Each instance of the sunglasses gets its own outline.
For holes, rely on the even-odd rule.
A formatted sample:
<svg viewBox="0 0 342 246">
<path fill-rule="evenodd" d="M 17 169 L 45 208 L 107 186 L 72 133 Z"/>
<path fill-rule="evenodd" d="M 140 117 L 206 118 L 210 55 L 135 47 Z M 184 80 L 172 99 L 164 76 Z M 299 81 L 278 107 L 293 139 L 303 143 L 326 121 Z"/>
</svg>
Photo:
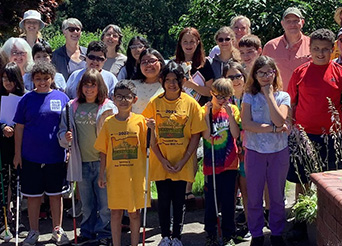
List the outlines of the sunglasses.
<svg viewBox="0 0 342 246">
<path fill-rule="evenodd" d="M 218 100 L 223 100 L 228 101 L 229 100 L 229 96 L 217 95 L 213 93 L 214 97 Z"/>
<path fill-rule="evenodd" d="M 99 62 L 104 62 L 105 60 L 105 58 L 103 57 L 93 55 L 89 55 L 87 56 L 88 58 L 89 59 L 93 61 L 95 60 Z"/>
<path fill-rule="evenodd" d="M 151 59 L 147 60 L 143 60 L 139 63 L 143 66 L 147 66 L 148 64 L 153 65 L 154 65 L 160 60 L 156 59 Z"/>
<path fill-rule="evenodd" d="M 239 80 L 243 78 L 243 75 L 241 74 L 238 74 L 234 75 L 230 75 L 226 78 L 232 79 L 230 80 L 236 80 L 234 79 Z"/>
<path fill-rule="evenodd" d="M 82 30 L 80 28 L 76 27 L 68 27 L 65 29 L 71 32 L 76 32 L 74 31 L 79 32 Z"/>
<path fill-rule="evenodd" d="M 219 40 L 217 41 L 221 43 L 225 41 L 228 42 L 232 39 L 228 37 L 226 38 L 220 38 L 216 39 Z"/>
<path fill-rule="evenodd" d="M 136 44 L 134 45 L 130 45 L 129 48 L 132 49 L 141 49 L 145 47 L 143 44 Z"/>
</svg>

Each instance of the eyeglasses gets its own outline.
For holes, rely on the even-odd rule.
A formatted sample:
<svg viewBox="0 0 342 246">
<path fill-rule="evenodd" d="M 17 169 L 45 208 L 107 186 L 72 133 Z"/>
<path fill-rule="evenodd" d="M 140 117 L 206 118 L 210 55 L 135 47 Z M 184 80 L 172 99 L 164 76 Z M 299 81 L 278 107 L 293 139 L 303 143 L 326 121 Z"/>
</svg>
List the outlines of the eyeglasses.
<svg viewBox="0 0 342 246">
<path fill-rule="evenodd" d="M 267 77 L 267 78 L 272 76 L 277 72 L 274 70 L 265 72 L 259 71 L 256 72 L 257 77 L 261 78 L 263 77 Z"/>
<path fill-rule="evenodd" d="M 115 33 L 107 33 L 106 32 L 105 37 L 107 37 L 120 38 L 118 37 L 120 36 Z"/>
<path fill-rule="evenodd" d="M 145 47 L 143 44 L 136 44 L 134 45 L 130 45 L 129 48 L 132 49 L 141 49 Z"/>
<path fill-rule="evenodd" d="M 65 29 L 71 32 L 76 32 L 74 31 L 79 32 L 82 30 L 80 28 L 76 27 L 68 27 Z"/>
<path fill-rule="evenodd" d="M 229 96 L 227 96 L 217 95 L 213 93 L 214 97 L 218 100 L 223 100 L 228 101 L 229 100 Z"/>
<path fill-rule="evenodd" d="M 143 60 L 139 63 L 143 66 L 147 66 L 148 64 L 153 65 L 154 65 L 160 60 L 156 59 L 151 59 L 147 60 Z"/>
<path fill-rule="evenodd" d="M 217 41 L 221 43 L 225 41 L 228 42 L 232 39 L 228 37 L 226 38 L 220 38 L 216 39 L 219 40 Z"/>
<path fill-rule="evenodd" d="M 88 59 L 93 60 L 91 61 L 95 60 L 99 62 L 104 62 L 106 58 L 104 57 L 97 56 L 93 55 L 87 55 Z"/>
<path fill-rule="evenodd" d="M 83 84 L 83 87 L 87 89 L 92 89 L 97 87 L 97 85 L 95 84 Z"/>
<path fill-rule="evenodd" d="M 117 94 L 119 95 L 115 95 L 114 98 L 119 101 L 123 101 L 123 100 L 127 101 L 131 101 L 135 98 L 134 97 L 133 95 L 125 95 Z"/>
<path fill-rule="evenodd" d="M 12 51 L 11 54 L 13 56 L 22 56 L 26 55 L 27 52 L 16 51 Z"/>
<path fill-rule="evenodd" d="M 230 75 L 226 78 L 232 79 L 230 80 L 236 80 L 234 79 L 239 80 L 243 78 L 243 75 L 241 74 L 238 74 L 234 75 Z"/>
</svg>

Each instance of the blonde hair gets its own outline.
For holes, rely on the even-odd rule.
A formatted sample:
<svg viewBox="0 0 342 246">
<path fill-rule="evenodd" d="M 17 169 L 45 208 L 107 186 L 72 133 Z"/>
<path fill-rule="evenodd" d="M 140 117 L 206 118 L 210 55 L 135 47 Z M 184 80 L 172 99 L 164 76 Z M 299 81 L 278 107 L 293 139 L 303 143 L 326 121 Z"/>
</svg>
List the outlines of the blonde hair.
<svg viewBox="0 0 342 246">
<path fill-rule="evenodd" d="M 233 83 L 232 83 L 231 79 L 225 78 L 220 78 L 216 80 L 215 80 L 212 85 L 211 88 L 212 92 L 219 94 L 217 95 L 222 95 L 228 97 L 232 96 L 234 93 Z"/>
<path fill-rule="evenodd" d="M 251 34 L 251 23 L 249 18 L 245 16 L 241 15 L 240 15 L 233 17 L 231 20 L 230 27 L 233 28 L 233 27 L 236 23 L 237 21 L 242 20 L 246 22 L 248 28 L 247 33 L 247 34 Z"/>
<path fill-rule="evenodd" d="M 223 26 L 215 33 L 214 38 L 216 42 L 217 40 L 219 35 L 223 33 L 224 33 L 228 34 L 231 39 L 232 42 L 231 49 L 232 47 L 231 51 L 232 57 L 235 61 L 240 62 L 241 60 L 240 53 L 238 49 L 236 47 L 236 39 L 234 31 L 229 27 L 227 26 Z"/>
</svg>

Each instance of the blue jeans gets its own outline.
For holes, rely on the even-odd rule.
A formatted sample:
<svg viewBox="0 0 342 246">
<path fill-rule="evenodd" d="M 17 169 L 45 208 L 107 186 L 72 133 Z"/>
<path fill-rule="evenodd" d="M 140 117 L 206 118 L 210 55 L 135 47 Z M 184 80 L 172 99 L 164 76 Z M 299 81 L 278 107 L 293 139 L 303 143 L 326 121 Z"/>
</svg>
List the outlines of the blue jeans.
<svg viewBox="0 0 342 246">
<path fill-rule="evenodd" d="M 82 203 L 82 208 L 83 216 L 80 228 L 81 234 L 84 238 L 85 237 L 93 239 L 111 238 L 110 218 L 110 210 L 108 209 L 107 196 L 107 189 L 103 189 L 99 187 L 97 182 L 98 180 L 100 165 L 100 161 L 95 161 L 93 162 L 82 162 L 82 181 L 78 183 L 79 190 Z"/>
</svg>

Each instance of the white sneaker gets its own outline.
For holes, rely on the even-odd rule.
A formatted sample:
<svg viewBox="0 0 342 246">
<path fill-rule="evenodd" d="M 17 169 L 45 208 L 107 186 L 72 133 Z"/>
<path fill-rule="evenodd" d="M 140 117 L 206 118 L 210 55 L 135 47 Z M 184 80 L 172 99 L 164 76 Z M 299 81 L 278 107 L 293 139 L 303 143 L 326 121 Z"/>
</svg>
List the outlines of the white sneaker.
<svg viewBox="0 0 342 246">
<path fill-rule="evenodd" d="M 164 237 L 160 242 L 158 245 L 159 246 L 170 246 L 171 245 L 171 241 L 168 237 Z"/>
<path fill-rule="evenodd" d="M 170 245 L 173 246 L 183 246 L 182 242 L 177 238 L 173 238 Z"/>
<path fill-rule="evenodd" d="M 57 226 L 56 226 L 52 234 L 52 240 L 58 245 L 66 245 L 70 243 L 66 233 L 64 231 L 61 227 Z"/>
<path fill-rule="evenodd" d="M 39 233 L 38 231 L 30 230 L 27 237 L 26 238 L 23 242 L 22 246 L 35 246 L 39 239 Z"/>
<path fill-rule="evenodd" d="M 9 242 L 13 237 L 13 236 L 9 228 L 7 228 L 7 231 L 4 226 L 0 229 L 0 231 L 3 231 L 0 234 L 0 239 L 4 240 L 5 242 Z"/>
</svg>

